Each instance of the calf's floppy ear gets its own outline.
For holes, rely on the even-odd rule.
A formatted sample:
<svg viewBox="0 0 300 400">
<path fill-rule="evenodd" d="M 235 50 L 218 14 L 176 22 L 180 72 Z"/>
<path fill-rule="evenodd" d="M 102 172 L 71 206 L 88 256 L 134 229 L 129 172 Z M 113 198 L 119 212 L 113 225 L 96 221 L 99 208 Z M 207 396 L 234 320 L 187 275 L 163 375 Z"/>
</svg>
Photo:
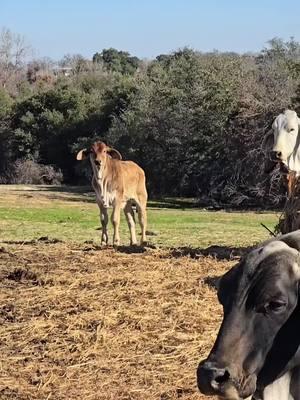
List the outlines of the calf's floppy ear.
<svg viewBox="0 0 300 400">
<path fill-rule="evenodd" d="M 76 159 L 80 161 L 84 159 L 88 156 L 88 152 L 87 149 L 84 149 L 80 150 L 77 154 Z"/>
<path fill-rule="evenodd" d="M 116 149 L 108 147 L 107 152 L 113 159 L 122 160 L 122 156 Z"/>
</svg>

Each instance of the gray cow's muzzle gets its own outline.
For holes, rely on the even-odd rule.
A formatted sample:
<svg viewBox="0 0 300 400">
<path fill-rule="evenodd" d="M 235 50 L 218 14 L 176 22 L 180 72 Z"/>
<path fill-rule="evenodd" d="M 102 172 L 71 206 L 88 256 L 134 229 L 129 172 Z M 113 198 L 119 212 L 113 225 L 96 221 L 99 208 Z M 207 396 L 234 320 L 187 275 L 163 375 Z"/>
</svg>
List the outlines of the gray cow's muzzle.
<svg viewBox="0 0 300 400">
<path fill-rule="evenodd" d="M 198 387 L 201 392 L 206 395 L 217 395 L 221 396 L 225 394 L 227 385 L 230 384 L 230 374 L 227 368 L 219 368 L 215 363 L 211 362 L 205 360 L 199 364 L 197 372 L 197 381 Z"/>
</svg>

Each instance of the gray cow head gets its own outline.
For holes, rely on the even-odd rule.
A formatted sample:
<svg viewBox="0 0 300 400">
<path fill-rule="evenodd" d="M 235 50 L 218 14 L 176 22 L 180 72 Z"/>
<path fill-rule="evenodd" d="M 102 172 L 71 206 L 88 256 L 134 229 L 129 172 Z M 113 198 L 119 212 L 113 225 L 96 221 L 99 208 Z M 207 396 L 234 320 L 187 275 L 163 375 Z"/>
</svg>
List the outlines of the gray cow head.
<svg viewBox="0 0 300 400">
<path fill-rule="evenodd" d="M 272 125 L 272 129 L 265 137 L 262 146 L 268 160 L 266 169 L 265 167 L 266 172 L 280 162 L 284 164 L 292 170 L 296 170 L 297 166 L 297 160 L 296 162 L 297 155 L 300 159 L 300 154 L 298 154 L 299 140 L 298 136 L 300 120 L 298 117 L 296 112 L 291 110 L 287 110 L 283 113 L 278 115 L 275 119 Z"/>
<path fill-rule="evenodd" d="M 300 230 L 267 242 L 249 253 L 238 265 L 234 267 L 222 277 L 218 292 L 219 301 L 223 305 L 224 317 L 215 343 L 207 359 L 200 363 L 198 369 L 198 385 L 201 392 L 208 395 L 217 395 L 228 400 L 236 400 L 248 398 L 257 391 L 263 391 L 264 387 L 276 380 L 284 371 L 295 356 L 300 345 L 300 308 L 298 302 L 298 295 L 300 275 Z"/>
</svg>

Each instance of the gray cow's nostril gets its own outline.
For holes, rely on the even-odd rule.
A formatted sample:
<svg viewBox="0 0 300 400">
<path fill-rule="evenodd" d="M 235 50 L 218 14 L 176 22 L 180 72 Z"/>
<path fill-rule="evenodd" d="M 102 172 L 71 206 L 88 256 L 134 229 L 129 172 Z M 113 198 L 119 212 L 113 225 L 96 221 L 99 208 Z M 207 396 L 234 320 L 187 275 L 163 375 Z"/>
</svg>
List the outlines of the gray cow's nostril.
<svg viewBox="0 0 300 400">
<path fill-rule="evenodd" d="M 230 377 L 230 374 L 228 370 L 217 370 L 217 373 L 214 380 L 219 384 L 222 384 L 228 381 Z"/>
<path fill-rule="evenodd" d="M 228 368 L 217 368 L 214 363 L 208 362 L 206 363 L 201 363 L 198 368 L 197 375 L 198 386 L 200 391 L 204 394 L 211 395 L 221 394 L 225 391 L 224 387 L 227 382 L 229 382 L 231 377 Z"/>
</svg>

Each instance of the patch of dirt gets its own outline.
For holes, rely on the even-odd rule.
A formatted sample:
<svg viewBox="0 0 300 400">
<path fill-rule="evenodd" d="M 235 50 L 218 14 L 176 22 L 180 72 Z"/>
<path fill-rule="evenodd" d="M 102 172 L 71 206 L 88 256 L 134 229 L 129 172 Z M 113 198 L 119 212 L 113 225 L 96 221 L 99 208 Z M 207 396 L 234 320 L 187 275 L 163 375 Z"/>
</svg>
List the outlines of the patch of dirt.
<svg viewBox="0 0 300 400">
<path fill-rule="evenodd" d="M 214 341 L 223 312 L 217 301 L 214 285 L 218 278 L 235 263 L 231 260 L 218 260 L 211 257 L 192 258 L 189 254 L 174 255 L 172 250 L 145 249 L 141 252 L 132 252 L 127 249 L 100 248 L 83 245 L 60 243 L 50 243 L 47 239 L 26 244 L 1 244 L 0 261 L 0 315 L 1 367 L 0 398 L 5 400 L 20 399 L 53 399 L 146 400 L 205 399 L 198 392 L 196 385 L 196 369 L 199 361 L 207 355 Z"/>
<path fill-rule="evenodd" d="M 7 244 L 12 244 L 31 245 L 39 242 L 43 242 L 47 244 L 50 244 L 63 243 L 63 241 L 59 239 L 55 238 L 51 239 L 46 236 L 39 237 L 41 238 L 25 241 L 16 241 L 12 240 L 2 241 L 2 243 Z M 0 248 L 0 252 L 2 252 L 7 251 L 3 248 Z"/>
<path fill-rule="evenodd" d="M 9 272 L 7 276 L 7 279 L 12 280 L 16 282 L 22 282 L 30 281 L 32 284 L 37 285 L 44 285 L 44 281 L 34 272 L 27 269 L 19 268 L 15 268 L 15 269 Z"/>
<path fill-rule="evenodd" d="M 204 256 L 210 256 L 219 260 L 231 260 L 238 259 L 252 249 L 252 247 L 238 247 L 222 246 L 214 245 L 206 248 L 202 248 L 182 247 L 174 248 L 170 251 L 173 257 L 177 257 L 188 256 L 192 258 L 198 259 Z"/>
</svg>

